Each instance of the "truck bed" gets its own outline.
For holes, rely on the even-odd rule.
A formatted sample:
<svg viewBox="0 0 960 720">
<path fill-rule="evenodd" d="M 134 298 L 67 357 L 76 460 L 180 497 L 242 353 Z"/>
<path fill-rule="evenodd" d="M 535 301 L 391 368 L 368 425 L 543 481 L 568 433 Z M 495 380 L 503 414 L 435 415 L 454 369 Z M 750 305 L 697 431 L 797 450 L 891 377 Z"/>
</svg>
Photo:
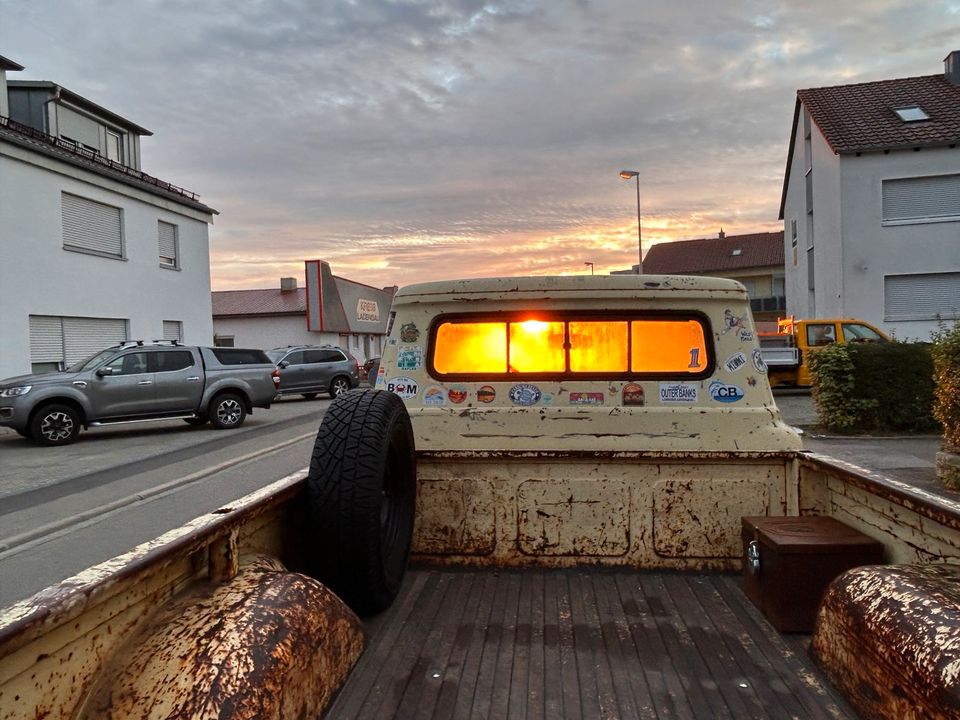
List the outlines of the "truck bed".
<svg viewBox="0 0 960 720">
<path fill-rule="evenodd" d="M 408 572 L 400 596 L 388 611 L 366 623 L 368 646 L 326 717 L 339 719 L 358 718 L 565 718 L 856 718 L 806 655 L 807 635 L 780 635 L 745 598 L 736 575 L 617 571 L 586 569 L 538 570 L 415 569 Z"/>
</svg>

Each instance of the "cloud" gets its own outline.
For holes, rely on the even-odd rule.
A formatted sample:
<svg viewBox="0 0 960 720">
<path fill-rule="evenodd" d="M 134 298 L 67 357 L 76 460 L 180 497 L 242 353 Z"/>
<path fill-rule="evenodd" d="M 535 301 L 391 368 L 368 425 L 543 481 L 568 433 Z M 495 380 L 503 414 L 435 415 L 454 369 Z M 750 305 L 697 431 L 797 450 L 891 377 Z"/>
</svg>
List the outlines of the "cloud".
<svg viewBox="0 0 960 720">
<path fill-rule="evenodd" d="M 795 92 L 798 88 L 938 72 L 960 19 L 947 4 L 887 0 L 789 3 L 768 1 L 639 3 L 634 0 L 452 0 L 258 1 L 71 2 L 0 0 L 0 53 L 28 67 L 19 77 L 52 79 L 156 133 L 142 142 L 143 170 L 195 191 L 221 213 L 210 233 L 213 288 L 273 287 L 281 275 L 301 275 L 303 259 L 326 258 L 337 274 L 378 286 L 461 275 L 584 272 L 588 260 L 601 272 L 635 263 L 636 185 L 618 179 L 619 169 L 639 170 L 645 243 L 714 235 L 722 225 L 728 234 L 775 229 Z"/>
</svg>

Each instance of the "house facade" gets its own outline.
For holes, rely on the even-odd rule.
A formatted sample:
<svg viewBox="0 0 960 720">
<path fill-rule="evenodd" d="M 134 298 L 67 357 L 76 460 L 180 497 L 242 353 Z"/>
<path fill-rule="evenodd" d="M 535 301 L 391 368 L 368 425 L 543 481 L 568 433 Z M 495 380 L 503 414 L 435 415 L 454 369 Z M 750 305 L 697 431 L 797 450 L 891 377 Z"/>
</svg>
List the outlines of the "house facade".
<svg viewBox="0 0 960 720">
<path fill-rule="evenodd" d="M 857 317 L 875 324 L 902 339 L 927 339 L 932 331 L 960 319 L 960 61 L 960 51 L 947 57 L 944 74 L 812 89 L 798 90 L 780 210 L 784 228 L 787 309 L 799 318 L 828 317 Z"/>
<path fill-rule="evenodd" d="M 336 345 L 350 352 L 361 362 L 381 355 L 388 331 L 389 313 L 396 287 L 376 288 L 334 275 L 328 263 L 317 260 L 305 261 L 305 287 L 299 287 L 296 278 L 282 278 L 278 289 L 218 291 L 212 292 L 213 322 L 216 345 L 267 349 L 292 345 Z"/>
<path fill-rule="evenodd" d="M 760 321 L 775 321 L 785 315 L 783 233 L 778 232 L 737 235 L 727 235 L 721 230 L 716 238 L 707 238 L 656 244 L 648 250 L 643 262 L 644 272 L 651 274 L 676 274 L 723 277 L 736 280 L 744 284 L 750 296 L 754 319 Z"/>
<path fill-rule="evenodd" d="M 23 67 L 0 56 L 0 226 L 0 377 L 62 369 L 109 345 L 126 340 L 178 339 L 188 343 L 209 344 L 212 339 L 208 229 L 216 211 L 200 202 L 198 196 L 140 171 L 140 137 L 151 132 L 53 83 L 7 80 L 7 73 Z"/>
</svg>

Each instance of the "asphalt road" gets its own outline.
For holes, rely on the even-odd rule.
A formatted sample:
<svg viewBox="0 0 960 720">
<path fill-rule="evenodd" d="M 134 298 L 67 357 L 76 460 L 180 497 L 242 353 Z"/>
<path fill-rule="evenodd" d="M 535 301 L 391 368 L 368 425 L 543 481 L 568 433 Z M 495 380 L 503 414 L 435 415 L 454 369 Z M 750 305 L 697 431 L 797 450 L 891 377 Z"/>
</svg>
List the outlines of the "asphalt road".
<svg viewBox="0 0 960 720">
<path fill-rule="evenodd" d="M 40 448 L 12 433 L 0 434 L 0 608 L 172 529 L 206 512 L 213 511 L 250 492 L 307 466 L 319 424 L 330 399 L 308 401 L 298 398 L 276 402 L 270 410 L 257 410 L 240 429 L 229 431 L 190 427 L 180 420 L 101 428 L 82 433 L 77 443 L 61 448 Z"/>
</svg>

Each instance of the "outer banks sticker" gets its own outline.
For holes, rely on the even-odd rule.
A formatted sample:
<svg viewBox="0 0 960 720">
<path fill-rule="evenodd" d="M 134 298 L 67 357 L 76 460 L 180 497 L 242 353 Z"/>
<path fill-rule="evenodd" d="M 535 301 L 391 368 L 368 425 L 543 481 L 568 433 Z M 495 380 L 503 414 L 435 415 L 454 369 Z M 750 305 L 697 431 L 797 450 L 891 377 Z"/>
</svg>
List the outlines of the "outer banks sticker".
<svg viewBox="0 0 960 720">
<path fill-rule="evenodd" d="M 623 387 L 622 394 L 622 404 L 625 406 L 641 406 L 645 405 L 645 393 L 643 387 L 635 383 L 628 383 Z"/>
<path fill-rule="evenodd" d="M 569 403 L 572 405 L 604 405 L 604 396 L 602 392 L 571 392 L 569 395 Z"/>
<path fill-rule="evenodd" d="M 407 399 L 415 397 L 419 391 L 419 387 L 416 381 L 408 377 L 401 376 L 390 379 L 386 381 L 386 390 L 396 394 L 403 399 Z"/>
<path fill-rule="evenodd" d="M 483 385 L 477 391 L 477 400 L 482 403 L 488 404 L 494 401 L 496 397 L 496 391 L 491 385 Z"/>
<path fill-rule="evenodd" d="M 397 369 L 410 371 L 422 368 L 423 354 L 423 349 L 419 346 L 402 347 L 397 350 Z"/>
<path fill-rule="evenodd" d="M 446 393 L 443 388 L 436 386 L 431 386 L 424 391 L 423 398 L 423 404 L 426 406 L 441 406 L 445 404 L 446 398 Z"/>
<path fill-rule="evenodd" d="M 456 404 L 462 404 L 469 397 L 469 391 L 467 387 L 462 385 L 453 385 L 448 392 L 448 398 L 451 403 Z"/>
<path fill-rule="evenodd" d="M 684 383 L 659 383 L 659 398 L 661 403 L 670 404 L 689 404 L 698 402 L 698 395 L 699 385 Z"/>
<path fill-rule="evenodd" d="M 724 361 L 724 368 L 731 373 L 736 372 L 743 368 L 747 363 L 746 355 L 742 351 L 738 351 Z"/>
<path fill-rule="evenodd" d="M 408 343 L 416 343 L 420 336 L 420 332 L 415 323 L 410 322 L 401 325 L 399 334 L 401 342 Z"/>
<path fill-rule="evenodd" d="M 712 381 L 708 388 L 711 397 L 716 401 L 726 403 L 731 403 L 736 402 L 742 399 L 744 395 L 744 391 L 739 387 L 735 385 L 723 382 L 719 380 Z"/>
<path fill-rule="evenodd" d="M 513 404 L 521 406 L 531 406 L 538 402 L 542 396 L 541 390 L 537 386 L 525 383 L 521 383 L 509 388 L 508 396 Z"/>
<path fill-rule="evenodd" d="M 766 374 L 768 369 L 766 364 L 762 356 L 762 353 L 760 349 L 754 349 L 751 354 L 753 365 L 757 372 L 762 374 Z"/>
</svg>

